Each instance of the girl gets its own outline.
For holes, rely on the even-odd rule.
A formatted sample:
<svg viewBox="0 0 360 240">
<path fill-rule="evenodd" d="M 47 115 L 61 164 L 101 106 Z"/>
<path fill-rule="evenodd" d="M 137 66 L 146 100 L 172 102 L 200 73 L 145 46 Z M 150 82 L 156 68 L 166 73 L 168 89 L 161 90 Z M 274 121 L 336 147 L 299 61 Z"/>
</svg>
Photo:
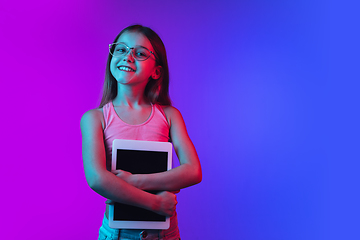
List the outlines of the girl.
<svg viewBox="0 0 360 240">
<path fill-rule="evenodd" d="M 133 25 L 122 30 L 111 45 L 106 68 L 106 73 L 102 99 L 99 108 L 91 110 L 85 113 L 81 120 L 83 162 L 87 182 L 95 192 L 108 199 L 107 203 L 118 202 L 132 205 L 150 210 L 162 215 L 170 216 L 170 227 L 166 230 L 147 230 L 111 229 L 108 225 L 108 206 L 105 215 L 99 233 L 99 239 L 180 239 L 175 208 L 177 202 L 174 193 L 183 188 L 199 183 L 202 178 L 200 163 L 195 149 L 189 137 L 182 117 L 179 111 L 172 106 L 168 95 L 169 75 L 166 53 L 163 43 L 157 34 L 149 28 L 138 25 Z M 125 139 L 155 141 L 171 141 L 180 162 L 180 166 L 166 172 L 151 174 L 133 174 L 119 170 L 111 173 L 111 148 L 113 139 Z M 151 194 L 143 190 L 162 190 L 157 194 Z"/>
</svg>

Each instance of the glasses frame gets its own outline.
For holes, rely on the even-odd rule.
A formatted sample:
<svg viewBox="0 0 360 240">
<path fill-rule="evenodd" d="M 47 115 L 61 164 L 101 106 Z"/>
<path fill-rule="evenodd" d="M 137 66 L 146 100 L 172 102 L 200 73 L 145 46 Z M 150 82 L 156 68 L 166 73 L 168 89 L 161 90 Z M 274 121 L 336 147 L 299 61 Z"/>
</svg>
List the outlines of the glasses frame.
<svg viewBox="0 0 360 240">
<path fill-rule="evenodd" d="M 109 44 L 109 53 L 114 57 L 118 57 L 112 53 L 111 49 L 112 49 L 113 46 L 115 50 L 116 45 L 117 45 L 121 44 L 125 46 L 127 50 L 125 54 L 122 56 L 125 56 L 130 53 L 134 59 L 136 59 L 138 61 L 144 61 L 150 58 L 151 54 L 152 54 L 157 62 L 158 62 L 158 59 L 154 53 L 145 47 L 144 47 L 140 45 L 136 45 L 136 46 L 131 48 L 126 45 L 127 44 L 121 43 L 111 43 L 113 44 Z M 150 52 L 149 56 L 145 59 L 143 59 L 141 60 L 134 56 L 133 50 L 137 47 L 140 47 L 145 49 Z"/>
</svg>

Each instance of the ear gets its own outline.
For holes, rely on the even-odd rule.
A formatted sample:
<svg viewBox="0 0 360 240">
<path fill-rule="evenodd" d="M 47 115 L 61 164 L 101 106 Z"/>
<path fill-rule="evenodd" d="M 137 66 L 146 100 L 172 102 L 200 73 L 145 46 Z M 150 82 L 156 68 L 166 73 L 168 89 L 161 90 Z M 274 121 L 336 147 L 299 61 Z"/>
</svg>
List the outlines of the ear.
<svg viewBox="0 0 360 240">
<path fill-rule="evenodd" d="M 151 76 L 154 80 L 156 80 L 160 78 L 162 74 L 162 67 L 160 66 L 156 66 Z"/>
</svg>

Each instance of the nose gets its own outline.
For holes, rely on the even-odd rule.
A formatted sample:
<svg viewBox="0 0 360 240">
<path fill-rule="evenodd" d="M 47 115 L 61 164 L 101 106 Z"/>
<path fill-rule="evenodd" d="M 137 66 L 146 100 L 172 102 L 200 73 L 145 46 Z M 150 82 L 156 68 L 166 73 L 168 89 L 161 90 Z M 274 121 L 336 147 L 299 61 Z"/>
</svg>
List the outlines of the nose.
<svg viewBox="0 0 360 240">
<path fill-rule="evenodd" d="M 132 51 L 133 53 L 133 49 L 130 49 L 125 55 L 123 59 L 123 61 L 130 62 L 134 62 L 134 59 Z"/>
</svg>

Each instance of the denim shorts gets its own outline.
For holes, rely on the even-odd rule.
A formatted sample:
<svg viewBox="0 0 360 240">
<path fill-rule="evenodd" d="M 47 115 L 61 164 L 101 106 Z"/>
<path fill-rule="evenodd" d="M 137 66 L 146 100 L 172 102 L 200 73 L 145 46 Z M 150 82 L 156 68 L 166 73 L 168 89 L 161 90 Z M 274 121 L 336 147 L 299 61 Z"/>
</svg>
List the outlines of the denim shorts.
<svg viewBox="0 0 360 240">
<path fill-rule="evenodd" d="M 153 230 L 145 229 L 147 230 L 135 229 L 114 229 L 109 227 L 109 222 L 105 215 L 102 224 L 99 231 L 99 236 L 98 240 L 140 240 L 144 239 L 149 240 L 179 240 L 180 236 L 177 223 L 177 218 L 176 213 L 170 218 L 170 225 L 169 229 L 165 230 Z"/>
</svg>

